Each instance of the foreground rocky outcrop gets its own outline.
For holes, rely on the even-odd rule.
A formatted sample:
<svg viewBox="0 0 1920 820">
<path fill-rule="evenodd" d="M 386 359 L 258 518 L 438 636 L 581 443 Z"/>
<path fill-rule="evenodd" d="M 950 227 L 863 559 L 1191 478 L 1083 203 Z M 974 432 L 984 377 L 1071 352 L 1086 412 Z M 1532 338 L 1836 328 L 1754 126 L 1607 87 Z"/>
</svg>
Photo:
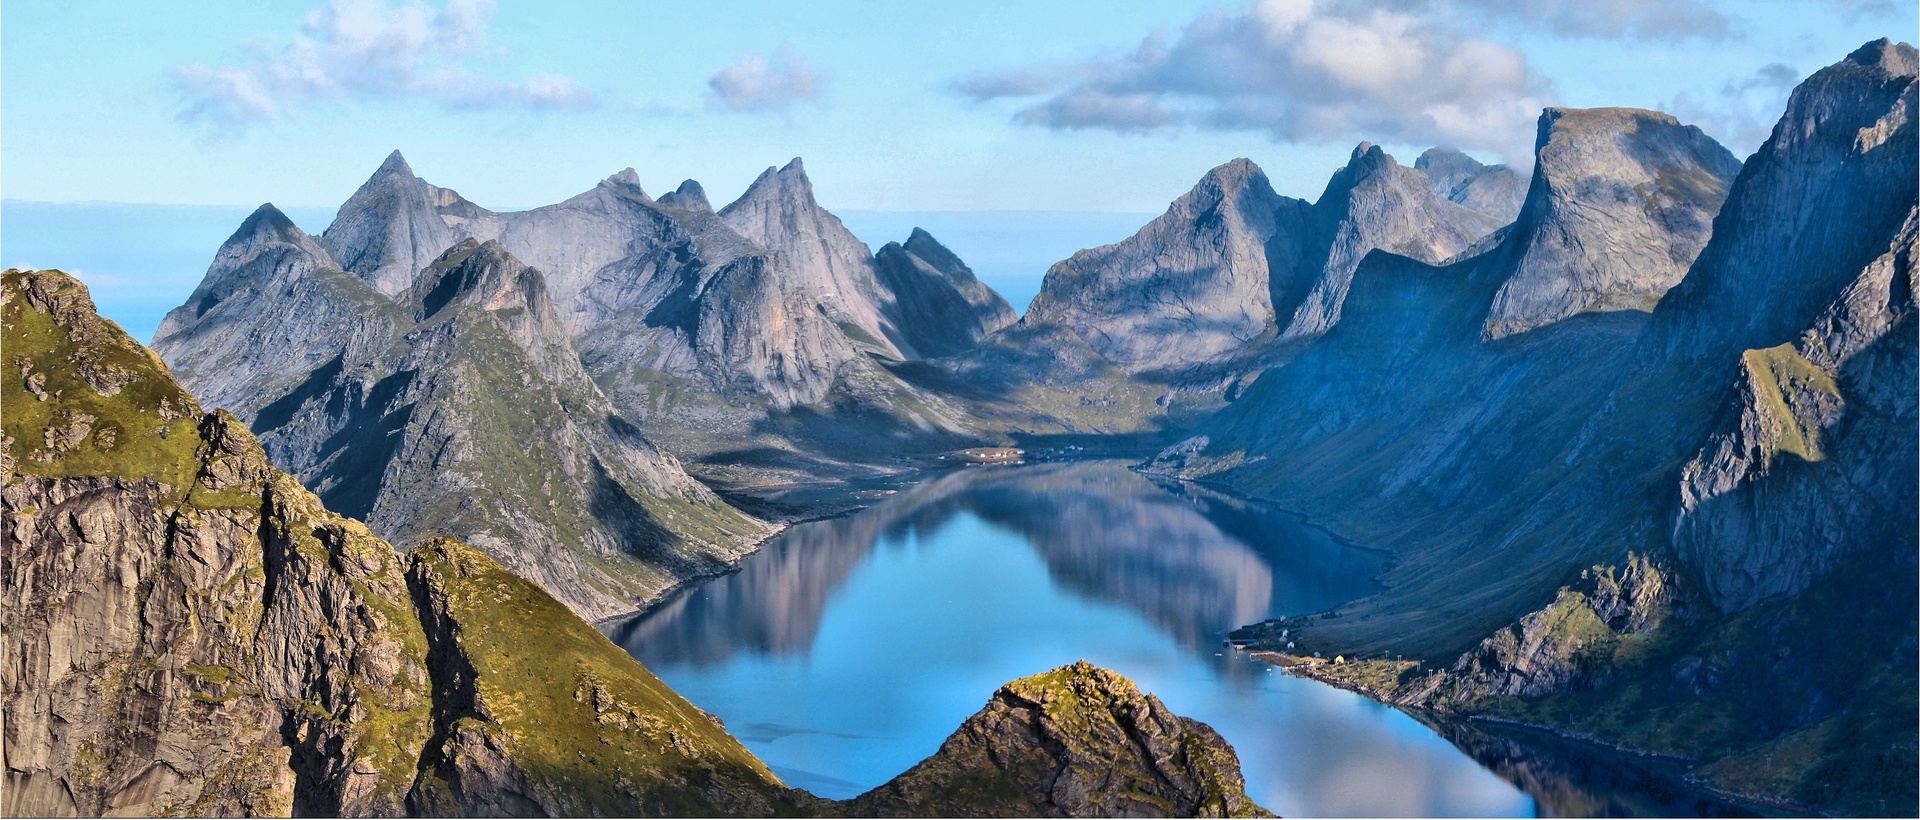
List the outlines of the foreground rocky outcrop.
<svg viewBox="0 0 1920 820">
<path fill-rule="evenodd" d="M 1155 696 L 1143 695 L 1125 678 L 1082 662 L 1003 685 L 982 711 L 969 718 L 933 755 L 898 777 L 845 805 L 856 816 L 967 816 L 1016 817 L 1137 816 L 1272 817 L 1246 796 L 1233 749 L 1206 724 L 1173 715 Z"/>
<path fill-rule="evenodd" d="M 134 815 L 243 816 L 800 816 L 986 814 L 1005 807 L 996 797 L 931 785 L 918 797 L 832 803 L 786 787 L 714 718 L 680 697 L 549 593 L 459 540 L 434 537 L 404 556 L 357 522 L 331 513 L 292 477 L 273 467 L 259 443 L 230 413 L 204 413 L 155 356 L 97 314 L 83 285 L 58 271 L 8 271 L 0 282 L 0 315 L 11 365 L 0 378 L 0 533 L 4 622 L 0 815 L 15 816 Z M 1027 768 L 1003 773 L 997 782 L 1022 794 L 1061 794 L 1060 810 L 1077 815 L 1251 812 L 1232 750 L 1205 726 L 1170 714 L 1117 675 L 1081 665 L 1011 686 L 1025 692 L 1040 680 L 1082 695 L 1136 730 L 1124 739 L 1083 711 L 1050 710 L 1045 738 L 1072 747 L 1071 776 Z M 536 323 L 540 284 L 507 256 L 470 244 L 463 259 L 441 259 L 421 307 L 431 312 L 471 297 L 514 301 Z M 1116 801 L 1078 799 L 1062 786 L 1119 764 L 1162 773 Z M 1047 748 L 997 747 L 1027 759 Z"/>
</svg>

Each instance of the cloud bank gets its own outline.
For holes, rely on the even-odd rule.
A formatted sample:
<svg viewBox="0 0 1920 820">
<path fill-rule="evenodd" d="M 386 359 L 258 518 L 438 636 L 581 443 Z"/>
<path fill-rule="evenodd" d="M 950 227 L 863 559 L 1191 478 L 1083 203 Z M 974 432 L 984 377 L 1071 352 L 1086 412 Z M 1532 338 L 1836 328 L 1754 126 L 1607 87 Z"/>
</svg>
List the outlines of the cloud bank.
<svg viewBox="0 0 1920 820">
<path fill-rule="evenodd" d="M 180 121 L 235 128 L 282 119 L 297 110 L 301 103 L 315 98 L 417 98 L 456 108 L 516 107 L 533 110 L 585 109 L 599 104 L 593 92 L 568 76 L 538 73 L 515 83 L 497 84 L 484 80 L 461 64 L 486 45 L 488 24 L 494 9 L 492 0 L 449 0 L 438 11 L 421 0 L 332 0 L 307 15 L 300 32 L 284 43 L 257 42 L 246 46 L 253 56 L 240 64 L 215 67 L 193 62 L 176 67 L 171 76 L 186 100 Z"/>
<path fill-rule="evenodd" d="M 784 111 L 797 102 L 818 100 L 824 80 L 789 49 L 783 48 L 773 54 L 771 59 L 754 54 L 743 55 L 734 63 L 712 75 L 708 80 L 709 90 L 707 103 L 709 110 L 744 112 L 761 112 Z"/>
<path fill-rule="evenodd" d="M 974 100 L 1040 97 L 1015 113 L 1015 122 L 1061 130 L 1084 129 L 1142 132 L 1186 126 L 1212 130 L 1258 131 L 1284 142 L 1336 141 L 1362 138 L 1423 144 L 1448 144 L 1491 151 L 1524 165 L 1530 159 L 1535 119 L 1553 100 L 1550 88 L 1521 52 L 1409 11 L 1388 6 L 1296 0 L 1263 0 L 1241 13 L 1210 13 L 1172 37 L 1155 33 L 1126 55 L 1103 60 L 963 78 L 952 89 Z"/>
</svg>

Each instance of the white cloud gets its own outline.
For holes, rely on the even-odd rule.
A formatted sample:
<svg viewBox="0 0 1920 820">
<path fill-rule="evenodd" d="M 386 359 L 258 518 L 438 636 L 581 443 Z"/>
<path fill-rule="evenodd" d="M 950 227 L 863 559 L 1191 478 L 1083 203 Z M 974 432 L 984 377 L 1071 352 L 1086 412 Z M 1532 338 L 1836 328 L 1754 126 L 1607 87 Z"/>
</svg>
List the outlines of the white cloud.
<svg viewBox="0 0 1920 820">
<path fill-rule="evenodd" d="M 1015 113 L 1015 121 L 1059 129 L 1093 128 L 1132 132 L 1184 126 L 1218 130 L 1258 130 L 1284 142 L 1368 140 L 1454 145 L 1491 151 L 1524 166 L 1530 159 L 1535 117 L 1553 101 L 1549 87 L 1519 51 L 1404 10 L 1309 0 L 1264 0 L 1240 13 L 1209 13 L 1171 38 L 1155 34 L 1126 56 L 1061 67 L 974 77 L 955 82 L 954 90 L 977 99 L 1048 95 Z"/>
<path fill-rule="evenodd" d="M 1549 32 L 1559 36 L 1616 39 L 1682 40 L 1692 38 L 1716 40 L 1737 36 L 1739 29 L 1737 21 L 1720 11 L 1712 0 L 1393 0 L 1401 8 L 1432 10 L 1441 13 L 1455 11 L 1479 24 Z"/>
<path fill-rule="evenodd" d="M 1745 77 L 1730 81 L 1715 91 L 1702 93 L 1683 92 L 1658 107 L 1686 123 L 1696 125 L 1740 156 L 1750 155 L 1769 137 L 1775 124 L 1783 114 L 1792 91 L 1802 78 L 1802 74 L 1792 67 L 1781 63 L 1771 63 Z"/>
<path fill-rule="evenodd" d="M 251 44 L 252 58 L 239 64 L 215 67 L 194 63 L 175 67 L 172 76 L 187 100 L 179 119 L 233 128 L 273 121 L 292 114 L 307 99 L 331 97 L 364 98 L 421 98 L 453 107 L 518 106 L 533 109 L 590 109 L 599 102 L 592 92 L 569 77 L 539 73 L 516 83 L 492 84 L 468 70 L 463 63 L 484 48 L 494 0 L 448 0 L 439 10 L 420 0 L 331 0 L 306 16 L 300 32 L 284 43 L 264 42 Z"/>
<path fill-rule="evenodd" d="M 709 77 L 708 105 L 709 109 L 744 112 L 782 111 L 797 102 L 817 100 L 825 81 L 787 48 L 781 48 L 770 59 L 754 54 L 743 54 L 736 62 Z"/>
</svg>

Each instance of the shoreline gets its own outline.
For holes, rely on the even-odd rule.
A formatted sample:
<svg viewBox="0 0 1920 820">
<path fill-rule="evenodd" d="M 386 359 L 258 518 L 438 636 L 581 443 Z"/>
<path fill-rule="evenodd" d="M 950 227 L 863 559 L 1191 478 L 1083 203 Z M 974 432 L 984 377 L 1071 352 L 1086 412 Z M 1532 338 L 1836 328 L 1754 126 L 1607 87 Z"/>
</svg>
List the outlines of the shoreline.
<svg viewBox="0 0 1920 820">
<path fill-rule="evenodd" d="M 1234 649 L 1247 653 L 1255 659 L 1278 668 L 1284 673 L 1350 692 L 1399 711 L 1417 720 L 1424 715 L 1542 733 L 1562 742 L 1579 745 L 1600 753 L 1645 759 L 1683 767 L 1672 779 L 1709 796 L 1741 808 L 1783 810 L 1807 816 L 1836 817 L 1811 805 L 1789 799 L 1736 792 L 1715 785 L 1697 776 L 1693 770 L 1706 762 L 1689 756 L 1640 749 L 1611 742 L 1589 734 L 1570 731 L 1549 725 L 1479 713 L 1448 712 L 1398 703 L 1371 688 L 1319 672 L 1318 667 L 1332 661 L 1251 648 L 1229 643 Z"/>
</svg>

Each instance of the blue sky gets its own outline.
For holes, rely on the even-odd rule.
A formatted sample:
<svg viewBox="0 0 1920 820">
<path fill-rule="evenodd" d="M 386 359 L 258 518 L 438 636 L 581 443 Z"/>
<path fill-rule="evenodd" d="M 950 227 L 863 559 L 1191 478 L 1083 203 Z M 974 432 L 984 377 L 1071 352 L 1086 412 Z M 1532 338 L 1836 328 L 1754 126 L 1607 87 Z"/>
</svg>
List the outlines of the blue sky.
<svg viewBox="0 0 1920 820">
<path fill-rule="evenodd" d="M 1746 154 L 1765 135 L 1791 83 L 1877 36 L 1914 40 L 1915 4 L 1877 0 L 1270 0 L 1258 2 L 873 2 L 713 3 L 332 0 L 175 4 L 10 0 L 0 30 L 0 182 L 7 199 L 335 207 L 396 147 L 422 176 L 496 209 L 554 203 L 629 165 L 657 193 L 693 176 L 721 203 L 733 197 L 763 168 L 803 155 L 823 203 L 833 209 L 1159 211 L 1211 166 L 1240 155 L 1256 160 L 1282 192 L 1313 199 L 1358 139 L 1379 141 L 1406 162 L 1433 141 L 1457 142 L 1483 158 L 1524 160 L 1540 104 L 1670 109 Z"/>
</svg>

